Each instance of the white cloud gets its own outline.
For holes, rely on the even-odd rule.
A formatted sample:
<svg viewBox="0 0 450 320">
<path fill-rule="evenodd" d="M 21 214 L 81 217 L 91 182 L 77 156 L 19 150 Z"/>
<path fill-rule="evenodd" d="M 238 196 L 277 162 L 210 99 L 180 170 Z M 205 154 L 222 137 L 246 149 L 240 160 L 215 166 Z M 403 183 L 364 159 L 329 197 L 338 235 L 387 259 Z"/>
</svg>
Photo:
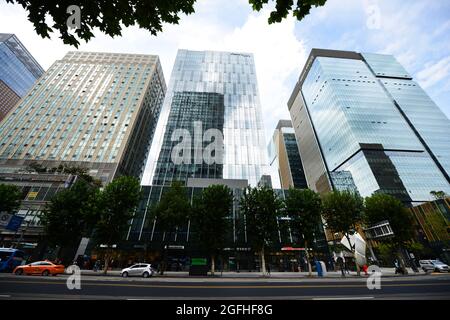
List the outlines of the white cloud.
<svg viewBox="0 0 450 320">
<path fill-rule="evenodd" d="M 421 71 L 417 73 L 417 78 L 419 83 L 425 88 L 429 88 L 433 86 L 450 75 L 450 56 L 448 56 L 435 63 L 431 63 L 427 64 L 425 68 Z"/>
</svg>

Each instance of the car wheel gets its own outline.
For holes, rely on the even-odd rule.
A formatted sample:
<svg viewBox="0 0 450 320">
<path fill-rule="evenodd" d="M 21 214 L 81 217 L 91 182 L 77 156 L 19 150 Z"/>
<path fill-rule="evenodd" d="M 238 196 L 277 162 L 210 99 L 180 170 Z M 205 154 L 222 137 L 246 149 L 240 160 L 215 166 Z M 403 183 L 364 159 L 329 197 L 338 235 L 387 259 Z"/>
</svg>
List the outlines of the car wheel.
<svg viewBox="0 0 450 320">
<path fill-rule="evenodd" d="M 149 278 L 150 276 L 151 275 L 147 272 L 144 272 L 143 275 L 144 278 Z"/>
<path fill-rule="evenodd" d="M 122 277 L 126 278 L 127 276 L 128 278 L 128 272 L 123 272 L 122 275 Z"/>
<path fill-rule="evenodd" d="M 47 270 L 46 270 L 42 272 L 42 276 L 48 276 L 49 275 L 49 271 Z"/>
<path fill-rule="evenodd" d="M 22 275 L 23 274 L 23 270 L 22 269 L 18 269 L 15 273 L 17 275 Z"/>
</svg>

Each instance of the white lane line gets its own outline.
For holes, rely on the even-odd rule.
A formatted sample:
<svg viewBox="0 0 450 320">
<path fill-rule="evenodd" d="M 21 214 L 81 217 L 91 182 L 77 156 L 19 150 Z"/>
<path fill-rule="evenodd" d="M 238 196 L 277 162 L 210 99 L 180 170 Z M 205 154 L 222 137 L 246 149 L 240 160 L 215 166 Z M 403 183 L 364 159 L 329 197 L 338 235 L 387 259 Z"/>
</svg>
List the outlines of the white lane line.
<svg viewBox="0 0 450 320">
<path fill-rule="evenodd" d="M 373 299 L 376 297 L 371 296 L 369 297 L 332 297 L 316 298 L 311 299 L 313 300 L 362 300 Z"/>
<path fill-rule="evenodd" d="M 0 295 L 0 298 L 9 298 L 12 296 L 10 295 Z"/>
</svg>

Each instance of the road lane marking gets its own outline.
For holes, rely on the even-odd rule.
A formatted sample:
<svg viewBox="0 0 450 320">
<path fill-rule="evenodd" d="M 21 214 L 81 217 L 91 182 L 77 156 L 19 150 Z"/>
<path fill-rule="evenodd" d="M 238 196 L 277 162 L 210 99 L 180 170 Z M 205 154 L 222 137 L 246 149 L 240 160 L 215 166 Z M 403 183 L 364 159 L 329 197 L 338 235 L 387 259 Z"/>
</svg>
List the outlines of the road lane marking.
<svg viewBox="0 0 450 320">
<path fill-rule="evenodd" d="M 0 298 L 9 298 L 12 296 L 10 295 L 0 295 Z"/>
<path fill-rule="evenodd" d="M 373 299 L 376 297 L 371 296 L 369 297 L 332 297 L 316 298 L 311 299 L 313 300 L 364 300 Z"/>
<path fill-rule="evenodd" d="M 235 286 L 219 285 L 211 286 L 189 285 L 185 286 L 175 285 L 148 285 L 126 284 L 119 283 L 115 284 L 109 283 L 88 283 L 84 282 L 81 286 L 97 286 L 130 287 L 153 288 L 182 289 L 291 289 L 314 288 L 367 288 L 367 285 L 338 285 L 340 286 L 332 285 L 284 285 L 286 286 L 276 285 L 272 286 L 268 285 L 259 285 L 261 286 L 253 285 Z M 384 284 L 383 287 L 409 287 L 432 286 L 450 286 L 450 282 L 446 282 L 444 283 L 426 283 L 418 284 L 420 283 L 408 284 Z M 66 285 L 66 282 L 32 281 L 2 281 L 3 283 L 28 284 L 41 284 Z"/>
</svg>

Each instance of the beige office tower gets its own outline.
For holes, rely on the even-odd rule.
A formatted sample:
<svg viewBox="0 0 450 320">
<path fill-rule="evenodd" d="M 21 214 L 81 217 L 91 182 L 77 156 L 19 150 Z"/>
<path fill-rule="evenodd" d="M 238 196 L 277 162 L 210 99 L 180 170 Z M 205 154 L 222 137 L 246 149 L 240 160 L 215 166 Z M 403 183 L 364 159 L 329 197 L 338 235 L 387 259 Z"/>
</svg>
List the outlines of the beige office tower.
<svg viewBox="0 0 450 320">
<path fill-rule="evenodd" d="M 270 166 L 278 175 L 282 189 L 296 188 L 301 189 L 306 189 L 308 188 L 299 151 L 294 129 L 290 120 L 280 120 L 278 123 L 268 147 Z"/>
<path fill-rule="evenodd" d="M 70 52 L 61 60 L 56 61 L 0 124 L 0 173 L 19 173 L 31 165 L 38 164 L 49 172 L 62 165 L 88 168 L 90 174 L 108 183 L 117 175 L 130 175 L 138 177 L 142 175 L 148 151 L 153 137 L 166 89 L 166 85 L 158 56 L 148 55 L 83 52 Z"/>
</svg>

